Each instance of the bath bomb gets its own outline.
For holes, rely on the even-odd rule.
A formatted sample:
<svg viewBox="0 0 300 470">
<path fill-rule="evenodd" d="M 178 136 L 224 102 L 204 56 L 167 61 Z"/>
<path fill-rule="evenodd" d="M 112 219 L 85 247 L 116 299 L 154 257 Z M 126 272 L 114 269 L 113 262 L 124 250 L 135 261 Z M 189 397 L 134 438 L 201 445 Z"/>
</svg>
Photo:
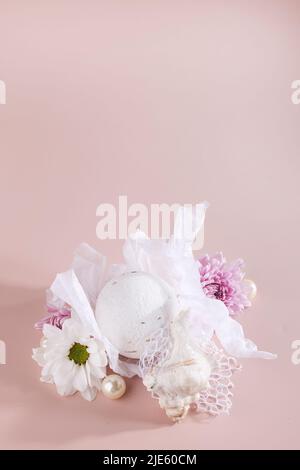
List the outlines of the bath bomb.
<svg viewBox="0 0 300 470">
<path fill-rule="evenodd" d="M 127 272 L 117 278 L 111 280 L 105 284 L 98 297 L 96 307 L 96 320 L 99 326 L 101 332 L 122 355 L 129 358 L 138 359 L 144 350 L 151 334 L 156 331 L 168 321 L 175 317 L 178 309 L 177 299 L 173 291 L 164 281 L 145 272 Z"/>
</svg>

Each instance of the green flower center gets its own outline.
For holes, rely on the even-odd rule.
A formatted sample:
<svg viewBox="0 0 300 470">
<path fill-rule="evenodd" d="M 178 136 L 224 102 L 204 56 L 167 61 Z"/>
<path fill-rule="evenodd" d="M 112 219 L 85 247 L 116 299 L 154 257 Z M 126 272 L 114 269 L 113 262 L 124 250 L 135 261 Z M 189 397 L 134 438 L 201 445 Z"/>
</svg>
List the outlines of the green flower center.
<svg viewBox="0 0 300 470">
<path fill-rule="evenodd" d="M 75 342 L 71 348 L 69 352 L 68 357 L 69 359 L 74 361 L 76 365 L 84 365 L 87 361 L 89 357 L 89 354 L 87 350 L 87 346 Z"/>
</svg>

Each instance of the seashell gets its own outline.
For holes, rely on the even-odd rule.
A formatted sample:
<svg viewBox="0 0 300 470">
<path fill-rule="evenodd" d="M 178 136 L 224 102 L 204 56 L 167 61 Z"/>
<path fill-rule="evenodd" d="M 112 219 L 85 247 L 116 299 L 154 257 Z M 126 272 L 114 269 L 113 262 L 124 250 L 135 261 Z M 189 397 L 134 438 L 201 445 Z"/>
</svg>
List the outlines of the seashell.
<svg viewBox="0 0 300 470">
<path fill-rule="evenodd" d="M 150 390 L 154 397 L 158 398 L 160 406 L 164 409 L 168 417 L 176 422 L 181 421 L 187 414 L 191 404 L 199 400 L 200 392 L 208 387 L 209 379 L 212 372 L 213 365 L 208 357 L 203 353 L 189 333 L 186 328 L 187 312 L 181 312 L 170 325 L 170 350 L 168 356 L 163 360 L 148 370 L 143 377 L 143 382 L 149 392 Z M 147 365 L 147 351 L 142 362 Z"/>
<path fill-rule="evenodd" d="M 162 280 L 148 273 L 147 272 L 127 272 L 118 277 L 111 280 L 104 286 L 99 295 L 97 300 L 95 317 L 101 332 L 119 352 L 123 357 L 133 359 L 139 359 L 147 344 L 149 338 L 158 327 L 160 327 L 175 316 L 178 310 L 178 305 L 176 297 L 170 287 Z"/>
<path fill-rule="evenodd" d="M 171 420 L 175 422 L 179 422 L 183 420 L 187 415 L 189 410 L 190 405 L 187 405 L 182 407 L 166 408 L 165 410 L 166 414 Z"/>
</svg>

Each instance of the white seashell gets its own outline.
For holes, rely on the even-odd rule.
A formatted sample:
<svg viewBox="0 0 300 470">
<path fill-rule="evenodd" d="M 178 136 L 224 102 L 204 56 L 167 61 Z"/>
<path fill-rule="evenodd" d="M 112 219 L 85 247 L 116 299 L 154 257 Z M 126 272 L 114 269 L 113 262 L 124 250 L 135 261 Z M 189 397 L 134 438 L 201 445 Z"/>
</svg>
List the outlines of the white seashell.
<svg viewBox="0 0 300 470">
<path fill-rule="evenodd" d="M 119 352 L 123 356 L 128 358 L 139 359 L 151 334 L 168 320 L 174 317 L 178 310 L 176 297 L 170 287 L 162 280 L 144 272 L 128 272 L 108 282 L 101 291 L 97 300 L 96 309 L 96 319 L 101 332 Z"/>
<path fill-rule="evenodd" d="M 179 422 L 183 420 L 186 416 L 188 414 L 189 408 L 191 406 L 187 405 L 186 406 L 174 408 L 166 408 L 165 410 L 166 414 L 171 420 L 175 422 Z"/>
<path fill-rule="evenodd" d="M 185 417 L 191 404 L 198 400 L 200 395 L 200 391 L 208 387 L 208 383 L 212 369 L 212 365 L 209 360 L 201 351 L 197 346 L 184 326 L 186 318 L 186 313 L 182 312 L 170 325 L 170 334 L 172 342 L 172 347 L 169 356 L 163 363 L 147 372 L 143 379 L 143 383 L 152 394 L 159 399 L 160 406 L 165 410 L 167 415 L 174 421 L 180 421 Z"/>
</svg>

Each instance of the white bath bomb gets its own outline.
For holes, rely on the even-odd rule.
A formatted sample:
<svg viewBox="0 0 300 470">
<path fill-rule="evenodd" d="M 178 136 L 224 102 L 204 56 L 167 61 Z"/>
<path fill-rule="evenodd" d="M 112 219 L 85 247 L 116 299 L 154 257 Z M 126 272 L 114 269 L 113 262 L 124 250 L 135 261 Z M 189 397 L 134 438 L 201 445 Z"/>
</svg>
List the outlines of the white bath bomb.
<svg viewBox="0 0 300 470">
<path fill-rule="evenodd" d="M 118 350 L 120 354 L 126 357 L 138 359 L 145 348 L 145 342 L 149 341 L 149 336 L 168 321 L 174 317 L 178 309 L 176 297 L 172 289 L 162 280 L 144 272 L 128 272 L 108 282 L 101 291 L 98 297 L 96 307 L 96 319 L 101 332 Z"/>
</svg>

